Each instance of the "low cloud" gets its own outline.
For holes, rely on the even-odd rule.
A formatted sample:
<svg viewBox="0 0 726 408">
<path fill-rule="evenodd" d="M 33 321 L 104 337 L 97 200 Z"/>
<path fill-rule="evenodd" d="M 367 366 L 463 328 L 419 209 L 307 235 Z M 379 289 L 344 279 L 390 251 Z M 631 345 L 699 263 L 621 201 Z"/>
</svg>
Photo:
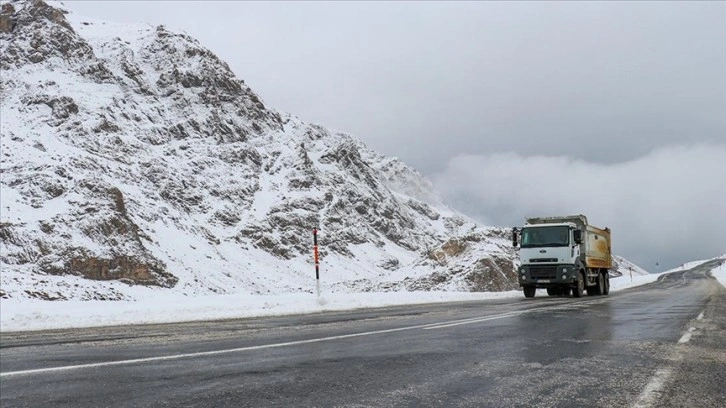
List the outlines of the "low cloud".
<svg viewBox="0 0 726 408">
<path fill-rule="evenodd" d="M 611 164 L 594 163 L 563 156 L 525 156 L 514 153 L 483 155 L 461 155 L 450 160 L 445 170 L 432 177 L 434 184 L 452 206 L 487 225 L 517 226 L 523 223 L 525 217 L 567 214 L 585 214 L 593 225 L 612 229 L 614 251 L 652 272 L 662 271 L 689 261 L 714 257 L 726 253 L 726 144 L 700 144 L 687 146 L 666 146 L 634 160 Z"/>
</svg>

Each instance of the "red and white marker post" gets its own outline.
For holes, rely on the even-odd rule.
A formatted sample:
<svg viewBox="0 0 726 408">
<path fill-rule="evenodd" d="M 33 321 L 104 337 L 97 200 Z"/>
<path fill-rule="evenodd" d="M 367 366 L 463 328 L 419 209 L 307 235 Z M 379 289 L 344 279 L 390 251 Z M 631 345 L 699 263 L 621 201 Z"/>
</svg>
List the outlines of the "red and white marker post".
<svg viewBox="0 0 726 408">
<path fill-rule="evenodd" d="M 317 297 L 320 300 L 320 294 L 319 271 L 319 262 L 318 247 L 317 234 L 317 230 L 315 227 L 313 230 L 313 240 L 314 244 L 313 248 L 315 268 Z"/>
</svg>

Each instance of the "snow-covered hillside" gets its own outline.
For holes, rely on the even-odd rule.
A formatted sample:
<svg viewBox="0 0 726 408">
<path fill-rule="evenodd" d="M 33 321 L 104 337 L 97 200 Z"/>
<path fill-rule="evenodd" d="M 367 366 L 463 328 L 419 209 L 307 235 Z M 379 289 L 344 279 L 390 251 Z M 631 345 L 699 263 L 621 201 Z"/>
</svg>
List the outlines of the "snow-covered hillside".
<svg viewBox="0 0 726 408">
<path fill-rule="evenodd" d="M 618 255 L 613 255 L 613 270 L 611 270 L 611 276 L 631 276 L 629 275 L 636 276 L 647 275 L 650 273 L 645 270 L 631 262 Z"/>
<path fill-rule="evenodd" d="M 182 294 L 259 294 L 309 292 L 315 287 L 311 251 L 313 227 L 320 229 L 321 277 L 336 291 L 425 290 L 493 291 L 517 288 L 512 264 L 515 255 L 504 229 L 479 226 L 443 203 L 426 179 L 397 159 L 374 153 L 352 135 L 333 132 L 270 108 L 216 56 L 187 35 L 143 24 L 117 24 L 76 16 L 61 3 L 37 1 L 3 2 L 0 14 L 0 66 L 2 70 L 0 104 L 2 162 L 0 230 L 0 297 L 54 299 L 139 299 L 163 292 Z"/>
</svg>

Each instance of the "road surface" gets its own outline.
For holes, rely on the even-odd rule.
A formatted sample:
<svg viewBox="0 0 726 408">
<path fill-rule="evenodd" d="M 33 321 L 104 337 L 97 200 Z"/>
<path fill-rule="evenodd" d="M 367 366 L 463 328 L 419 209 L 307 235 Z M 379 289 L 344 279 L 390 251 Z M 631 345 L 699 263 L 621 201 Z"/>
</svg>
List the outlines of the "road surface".
<svg viewBox="0 0 726 408">
<path fill-rule="evenodd" d="M 172 407 L 183 406 L 246 407 L 635 407 L 726 407 L 726 290 L 707 274 L 714 262 L 667 275 L 652 284 L 603 296 L 576 298 L 543 297 L 385 308 L 298 316 L 175 324 L 99 328 L 1 334 L 0 339 L 0 405 L 4 407 Z"/>
</svg>

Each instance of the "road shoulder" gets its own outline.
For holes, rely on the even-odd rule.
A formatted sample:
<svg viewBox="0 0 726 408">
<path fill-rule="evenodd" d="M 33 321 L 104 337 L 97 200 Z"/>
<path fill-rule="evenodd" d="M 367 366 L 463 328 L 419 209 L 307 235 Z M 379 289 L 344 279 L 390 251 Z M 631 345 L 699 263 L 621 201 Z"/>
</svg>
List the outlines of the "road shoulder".
<svg viewBox="0 0 726 408">
<path fill-rule="evenodd" d="M 673 374 L 667 386 L 663 389 L 656 405 L 666 407 L 679 407 L 696 406 L 704 408 L 713 408 L 726 406 L 726 340 L 726 289 L 720 285 L 713 285 L 712 293 L 703 313 L 689 323 L 688 330 L 677 345 L 676 358 L 674 362 Z"/>
</svg>

